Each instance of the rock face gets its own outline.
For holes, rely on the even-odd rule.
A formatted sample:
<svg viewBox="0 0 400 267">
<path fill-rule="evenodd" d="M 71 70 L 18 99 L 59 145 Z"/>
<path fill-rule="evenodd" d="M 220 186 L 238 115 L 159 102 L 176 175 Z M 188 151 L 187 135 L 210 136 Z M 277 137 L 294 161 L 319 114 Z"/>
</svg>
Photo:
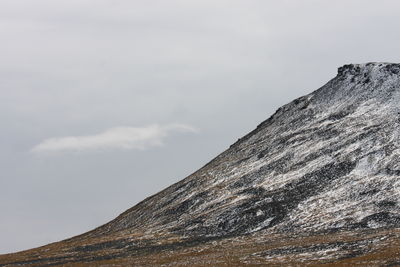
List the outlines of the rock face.
<svg viewBox="0 0 400 267">
<path fill-rule="evenodd" d="M 347 65 L 340 68 L 338 76 L 317 91 L 297 99 L 279 109 L 275 114 L 196 173 L 134 207 L 106 226 L 111 232 L 128 228 L 161 229 L 187 235 L 216 236 L 245 234 L 267 228 L 273 231 L 287 231 L 299 229 L 308 231 L 344 228 L 349 229 L 367 227 L 371 228 L 400 225 L 399 203 L 400 183 L 399 177 L 400 173 L 400 64 L 367 64 L 363 65 Z"/>
<path fill-rule="evenodd" d="M 205 166 L 185 179 L 150 197 L 128 210 L 112 221 L 88 233 L 59 243 L 51 248 L 62 260 L 52 259 L 34 261 L 35 257 L 46 254 L 43 250 L 34 250 L 27 254 L 13 254 L 0 259 L 0 263 L 49 264 L 62 264 L 74 262 L 93 262 L 118 259 L 134 255 L 142 257 L 161 251 L 157 244 L 169 245 L 160 249 L 173 253 L 184 248 L 190 248 L 195 252 L 197 248 L 215 242 L 246 240 L 271 241 L 273 236 L 281 238 L 324 235 L 339 235 L 334 243 L 319 242 L 297 249 L 289 248 L 271 251 L 265 248 L 236 260 L 242 264 L 260 262 L 266 262 L 290 254 L 309 253 L 299 262 L 332 261 L 343 259 L 343 250 L 357 250 L 358 254 L 344 256 L 350 258 L 366 254 L 385 245 L 379 241 L 395 236 L 392 246 L 396 241 L 400 219 L 400 64 L 378 63 L 344 65 L 338 71 L 338 75 L 321 88 L 278 109 L 276 113 Z M 343 239 L 353 233 L 362 233 L 360 239 L 347 243 Z M 400 256 L 394 248 L 393 260 Z M 106 243 L 113 240 L 121 243 Z M 342 248 L 337 242 L 347 245 Z M 142 265 L 151 264 L 143 260 Z"/>
</svg>

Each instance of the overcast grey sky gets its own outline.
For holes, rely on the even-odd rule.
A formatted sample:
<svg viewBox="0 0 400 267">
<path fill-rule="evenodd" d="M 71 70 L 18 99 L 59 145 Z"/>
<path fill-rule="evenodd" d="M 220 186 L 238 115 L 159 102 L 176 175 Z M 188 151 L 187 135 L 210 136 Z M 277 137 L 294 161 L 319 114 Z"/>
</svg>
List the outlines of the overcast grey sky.
<svg viewBox="0 0 400 267">
<path fill-rule="evenodd" d="M 25 249 L 60 240 L 87 231 L 108 221 L 146 197 L 185 177 L 203 165 L 272 114 L 279 106 L 316 89 L 335 76 L 337 68 L 343 64 L 376 61 L 400 62 L 400 2 L 396 0 L 367 1 L 363 0 L 258 0 L 144 1 L 124 0 L 1 0 L 0 5 L 0 146 L 0 254 Z"/>
</svg>

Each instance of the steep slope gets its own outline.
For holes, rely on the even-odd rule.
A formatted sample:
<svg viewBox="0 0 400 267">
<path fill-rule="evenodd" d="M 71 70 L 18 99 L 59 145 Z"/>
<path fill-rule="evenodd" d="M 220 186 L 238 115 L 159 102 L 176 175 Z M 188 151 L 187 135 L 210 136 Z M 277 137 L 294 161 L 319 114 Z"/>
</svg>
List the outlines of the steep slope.
<svg viewBox="0 0 400 267">
<path fill-rule="evenodd" d="M 340 260 L 354 261 L 350 264 L 378 264 L 400 261 L 399 249 L 400 206 L 399 202 L 400 178 L 400 64 L 378 63 L 346 65 L 338 69 L 338 75 L 321 88 L 278 109 L 274 115 L 194 174 L 134 206 L 109 223 L 81 236 L 30 251 L 0 257 L 0 264 L 36 264 L 40 265 L 84 263 L 91 265 L 122 264 L 151 265 L 164 263 L 153 261 L 158 257 L 164 259 L 165 263 L 188 264 L 192 260 L 203 265 L 219 263 L 210 255 L 226 255 L 223 249 L 217 253 L 219 245 L 236 253 L 228 257 L 219 264 L 280 263 L 289 254 L 294 263 L 311 264 L 329 263 Z M 178 260 L 172 255 L 179 255 Z"/>
</svg>

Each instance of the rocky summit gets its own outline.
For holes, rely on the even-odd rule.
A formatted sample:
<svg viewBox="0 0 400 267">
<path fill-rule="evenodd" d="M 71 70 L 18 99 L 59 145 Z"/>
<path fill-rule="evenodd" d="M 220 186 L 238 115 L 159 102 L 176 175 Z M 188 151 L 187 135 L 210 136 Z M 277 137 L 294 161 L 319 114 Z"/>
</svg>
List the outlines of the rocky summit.
<svg viewBox="0 0 400 267">
<path fill-rule="evenodd" d="M 197 266 L 286 265 L 303 266 L 400 266 L 400 64 L 381 63 L 348 64 L 338 69 L 338 75 L 322 87 L 281 107 L 268 119 L 206 165 L 185 179 L 146 199 L 108 223 L 80 236 L 31 250 L 0 256 L 0 266 L 178 266 L 192 265 Z"/>
</svg>

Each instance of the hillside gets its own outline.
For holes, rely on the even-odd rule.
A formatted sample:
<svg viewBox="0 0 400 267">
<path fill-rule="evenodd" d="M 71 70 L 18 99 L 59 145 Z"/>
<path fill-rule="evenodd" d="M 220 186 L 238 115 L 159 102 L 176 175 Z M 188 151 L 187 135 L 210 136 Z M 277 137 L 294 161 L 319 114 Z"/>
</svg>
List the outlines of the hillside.
<svg viewBox="0 0 400 267">
<path fill-rule="evenodd" d="M 400 64 L 380 63 L 346 65 L 338 69 L 338 75 L 321 88 L 278 109 L 276 113 L 192 175 L 141 202 L 108 223 L 80 236 L 31 250 L 0 256 L 0 266 L 53 266 L 57 265 L 80 266 L 109 266 L 200 265 L 221 266 L 257 264 L 345 265 L 376 266 L 400 266 L 400 138 Z"/>
</svg>

